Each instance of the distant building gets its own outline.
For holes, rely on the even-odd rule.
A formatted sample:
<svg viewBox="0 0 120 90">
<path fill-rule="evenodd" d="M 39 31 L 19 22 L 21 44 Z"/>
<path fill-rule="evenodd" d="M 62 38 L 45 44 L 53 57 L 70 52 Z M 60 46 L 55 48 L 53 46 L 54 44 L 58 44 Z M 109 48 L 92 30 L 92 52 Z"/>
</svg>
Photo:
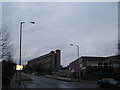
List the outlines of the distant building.
<svg viewBox="0 0 120 90">
<path fill-rule="evenodd" d="M 113 65 L 112 60 L 111 62 L 108 58 L 107 60 L 107 57 L 92 57 L 86 56 L 82 56 L 80 59 L 81 64 L 82 62 L 82 67 L 91 68 L 91 69 L 94 68 L 92 69 L 98 68 L 102 68 L 113 67 Z"/>
<path fill-rule="evenodd" d="M 71 77 L 78 78 L 82 77 L 82 76 L 86 75 L 86 69 L 85 68 L 87 67 L 82 67 L 82 64 L 79 59 L 78 59 L 74 61 L 69 64 L 69 69 L 71 73 Z"/>
<path fill-rule="evenodd" d="M 87 56 L 83 56 L 78 59 L 74 61 L 69 64 L 69 69 L 73 75 L 73 77 L 82 77 L 86 75 L 87 74 L 94 72 L 100 72 L 105 70 L 109 71 L 110 70 L 114 70 L 118 68 L 120 68 L 120 61 L 118 57 L 119 56 L 115 56 L 103 57 L 95 57 Z"/>
<path fill-rule="evenodd" d="M 120 68 L 120 55 L 113 55 L 115 56 L 110 56 L 106 59 L 111 62 L 111 66 L 114 68 Z"/>
<path fill-rule="evenodd" d="M 54 76 L 66 77 L 70 77 L 69 67 L 67 65 L 66 67 L 62 67 L 58 70 L 54 72 L 53 73 Z"/>
<path fill-rule="evenodd" d="M 61 51 L 59 50 L 55 50 L 57 51 L 52 51 L 49 53 L 41 56 L 33 59 L 29 61 L 28 60 L 27 68 L 29 71 L 41 73 L 48 73 L 54 70 L 56 70 L 60 68 L 60 63 L 61 55 Z"/>
</svg>

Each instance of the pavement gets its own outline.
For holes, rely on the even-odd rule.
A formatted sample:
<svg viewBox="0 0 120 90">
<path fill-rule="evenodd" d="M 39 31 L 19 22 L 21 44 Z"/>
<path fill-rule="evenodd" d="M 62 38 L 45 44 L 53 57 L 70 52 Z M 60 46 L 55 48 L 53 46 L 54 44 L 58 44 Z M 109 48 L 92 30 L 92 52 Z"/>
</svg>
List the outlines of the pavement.
<svg viewBox="0 0 120 90">
<path fill-rule="evenodd" d="M 19 76 L 15 73 L 12 79 L 11 80 L 9 89 L 10 88 L 26 88 L 26 87 L 23 81 L 24 79 L 28 79 L 23 73 L 22 76 L 21 80 L 22 78 L 21 85 L 19 82 Z"/>
<path fill-rule="evenodd" d="M 58 80 L 70 82 L 78 82 L 82 81 L 83 82 L 96 83 L 95 81 L 90 81 L 78 79 L 71 78 L 65 77 L 55 77 L 50 75 L 46 75 L 47 78 L 57 79 Z"/>
<path fill-rule="evenodd" d="M 81 80 L 79 79 L 70 78 L 62 77 L 57 77 L 57 80 L 59 80 L 71 82 L 79 82 Z"/>
</svg>

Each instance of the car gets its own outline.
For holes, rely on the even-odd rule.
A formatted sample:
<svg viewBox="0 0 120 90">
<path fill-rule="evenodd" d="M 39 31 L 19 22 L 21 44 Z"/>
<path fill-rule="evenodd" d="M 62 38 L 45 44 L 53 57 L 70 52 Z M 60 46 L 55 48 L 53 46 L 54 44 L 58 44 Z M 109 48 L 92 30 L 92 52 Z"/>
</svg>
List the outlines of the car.
<svg viewBox="0 0 120 90">
<path fill-rule="evenodd" d="M 111 78 L 104 78 L 99 80 L 98 79 L 97 83 L 102 86 L 106 86 L 111 88 L 112 87 L 120 87 L 120 82 L 117 81 Z"/>
</svg>

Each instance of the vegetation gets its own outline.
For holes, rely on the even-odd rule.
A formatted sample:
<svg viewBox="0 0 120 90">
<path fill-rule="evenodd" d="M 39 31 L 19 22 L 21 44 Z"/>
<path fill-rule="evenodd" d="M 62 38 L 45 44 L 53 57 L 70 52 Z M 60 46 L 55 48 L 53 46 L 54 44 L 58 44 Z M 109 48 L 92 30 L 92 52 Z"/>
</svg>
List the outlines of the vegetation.
<svg viewBox="0 0 120 90">
<path fill-rule="evenodd" d="M 5 87 L 9 87 L 10 83 L 10 81 L 15 71 L 15 67 L 16 65 L 13 61 L 13 52 L 14 48 L 13 50 L 13 44 L 12 44 L 10 39 L 10 35 L 8 31 L 8 28 L 4 25 L 0 30 L 0 58 L 2 61 L 2 83 L 3 87 L 2 85 L 3 89 Z"/>
</svg>

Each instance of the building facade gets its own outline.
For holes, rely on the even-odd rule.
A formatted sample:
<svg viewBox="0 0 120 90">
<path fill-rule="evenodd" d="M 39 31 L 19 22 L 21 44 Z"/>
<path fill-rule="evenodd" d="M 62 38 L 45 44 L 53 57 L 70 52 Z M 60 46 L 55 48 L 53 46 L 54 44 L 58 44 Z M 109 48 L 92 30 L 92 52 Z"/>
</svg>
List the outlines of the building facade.
<svg viewBox="0 0 120 90">
<path fill-rule="evenodd" d="M 55 50 L 57 51 L 52 51 L 49 53 L 41 56 L 33 59 L 29 61 L 28 60 L 27 68 L 29 71 L 34 72 L 40 73 L 44 73 L 53 72 L 51 71 L 56 70 L 60 68 L 61 53 L 61 51 L 59 50 Z"/>
<path fill-rule="evenodd" d="M 106 58 L 108 57 L 92 57 L 84 56 L 80 58 L 80 62 L 82 63 L 82 67 L 91 68 L 106 68 L 113 67 L 113 63 L 108 59 Z"/>
<path fill-rule="evenodd" d="M 69 64 L 69 69 L 71 73 L 71 77 L 75 78 L 79 78 L 85 75 L 86 75 L 86 69 L 85 68 L 87 67 L 82 67 L 82 62 L 81 64 L 80 59 L 78 59 L 74 61 Z"/>
<path fill-rule="evenodd" d="M 116 69 L 119 69 L 120 67 L 120 55 L 113 55 L 115 56 L 111 56 L 106 59 L 111 62 L 111 66 Z"/>
<path fill-rule="evenodd" d="M 118 57 L 119 56 L 114 55 L 116 56 L 102 57 L 95 57 L 87 56 L 83 56 L 78 59 L 74 61 L 69 64 L 69 69 L 71 72 L 72 74 L 73 72 L 73 77 L 81 77 L 85 76 L 85 75 L 90 73 L 97 72 L 99 73 L 105 71 L 103 72 L 112 71 L 118 70 L 119 67 L 120 69 L 120 61 Z"/>
</svg>

